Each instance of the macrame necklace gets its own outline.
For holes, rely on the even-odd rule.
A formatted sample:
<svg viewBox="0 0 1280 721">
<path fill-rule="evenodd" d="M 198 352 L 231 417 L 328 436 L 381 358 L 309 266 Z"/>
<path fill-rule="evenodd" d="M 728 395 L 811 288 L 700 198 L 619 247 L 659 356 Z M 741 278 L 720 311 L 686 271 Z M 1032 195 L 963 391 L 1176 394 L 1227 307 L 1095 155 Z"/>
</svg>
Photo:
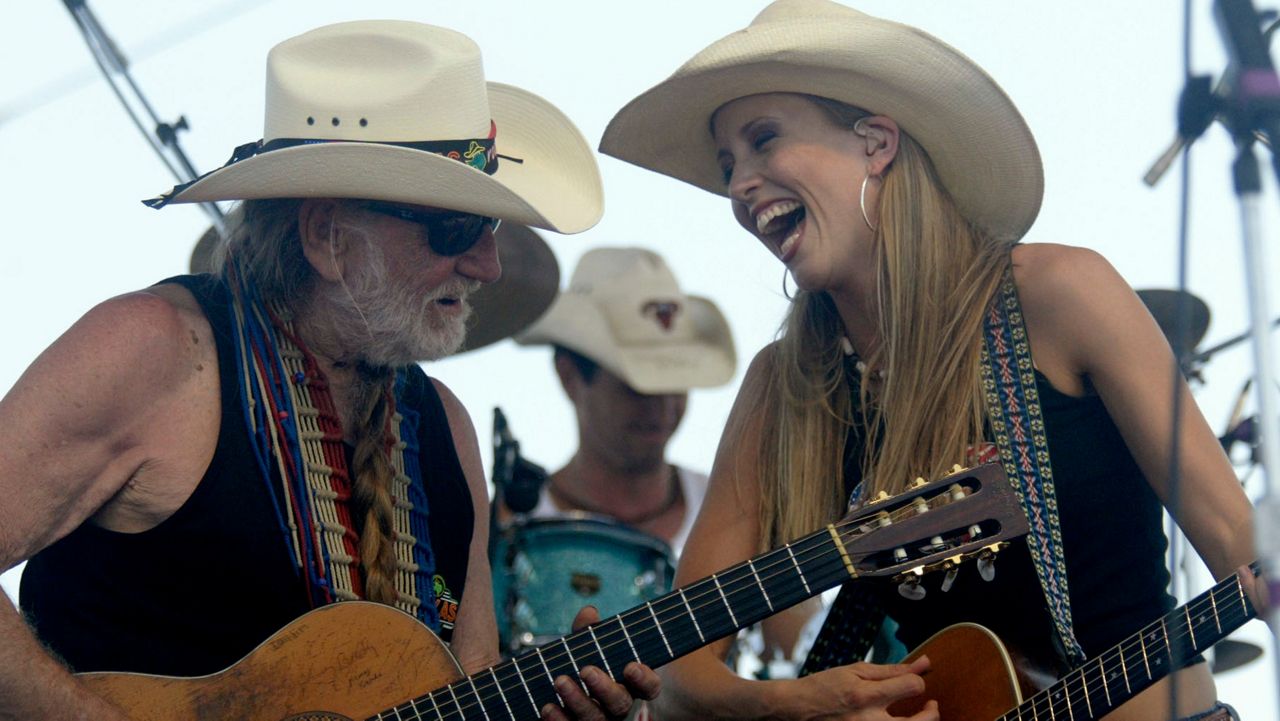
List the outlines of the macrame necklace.
<svg viewBox="0 0 1280 721">
<path fill-rule="evenodd" d="M 280 304 L 266 305 L 254 289 L 233 273 L 232 280 L 239 382 L 256 461 L 271 494 L 284 539 L 314 607 L 337 601 L 360 599 L 364 596 L 358 546 L 350 505 L 353 481 L 348 470 L 342 428 L 326 378 L 312 355 L 294 331 L 289 313 Z M 389 490 L 394 500 L 394 544 L 397 561 L 394 581 L 398 598 L 394 605 L 439 631 L 440 625 L 433 589 L 435 562 L 427 529 L 427 502 L 420 484 L 410 479 L 421 477 L 417 456 L 417 413 L 399 413 L 391 387 L 384 388 L 391 411 L 386 429 L 387 450 L 394 473 Z M 404 372 L 396 373 L 395 390 L 403 389 Z"/>
</svg>

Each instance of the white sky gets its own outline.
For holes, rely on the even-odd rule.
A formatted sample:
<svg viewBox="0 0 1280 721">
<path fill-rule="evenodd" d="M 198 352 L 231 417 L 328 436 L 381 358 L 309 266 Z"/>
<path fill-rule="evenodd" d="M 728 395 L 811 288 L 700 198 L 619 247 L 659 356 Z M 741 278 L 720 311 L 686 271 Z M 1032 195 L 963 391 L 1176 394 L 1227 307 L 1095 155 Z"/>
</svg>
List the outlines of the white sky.
<svg viewBox="0 0 1280 721">
<path fill-rule="evenodd" d="M 260 138 L 264 55 L 275 42 L 320 25 L 347 19 L 382 17 L 430 22 L 458 29 L 480 42 L 489 79 L 525 86 L 558 104 L 595 144 L 612 113 L 708 43 L 747 24 L 765 0 L 651 0 L 625 3 L 600 0 L 403 0 L 292 0 L 179 3 L 156 0 L 97 0 L 89 5 L 133 64 L 134 78 L 163 120 L 185 115 L 192 127 L 180 140 L 199 171 L 222 165 L 235 145 Z M 196 207 L 176 206 L 157 212 L 138 203 L 174 183 L 107 89 L 64 5 L 50 1 L 0 4 L 0 195 L 4 219 L 0 248 L 0 391 L 6 391 L 38 353 L 95 302 L 185 271 L 189 250 L 208 223 Z M 1045 207 L 1025 240 L 1068 243 L 1098 249 L 1137 288 L 1174 288 L 1177 276 L 1178 168 L 1152 191 L 1139 178 L 1172 138 L 1174 106 L 1182 83 L 1181 4 L 1163 0 L 1087 0 L 1054 4 L 1013 0 L 951 0 L 947 2 L 864 0 L 855 7 L 922 27 L 954 45 L 985 67 L 1018 103 L 1040 143 L 1046 174 Z M 664 254 L 686 290 L 716 299 L 730 319 L 741 355 L 739 376 L 726 388 L 695 393 L 683 426 L 669 449 L 673 461 L 706 470 L 746 361 L 774 335 L 783 308 L 780 266 L 733 223 L 725 200 L 602 156 L 607 208 L 603 222 L 580 237 L 549 237 L 566 277 L 583 251 L 595 245 L 640 245 Z M 572 416 L 551 372 L 548 352 L 506 343 L 427 367 L 455 391 L 472 413 L 488 463 L 492 407 L 501 405 L 526 456 L 550 468 L 567 460 L 576 442 Z M 1229 178 L 1232 151 L 1225 131 L 1215 125 L 1193 155 L 1190 289 L 1208 303 L 1214 316 L 1203 348 L 1245 331 L 1248 317 L 1238 214 Z M 1269 645 L 1265 659 L 1218 677 L 1221 695 L 1252 719 L 1277 718 L 1275 671 L 1266 628 L 1254 621 L 1238 637 Z M 1243 344 L 1210 361 L 1196 396 L 1212 427 L 1221 430 L 1252 362 Z M 1194 1 L 1195 71 L 1216 74 L 1226 65 L 1208 0 Z M 1280 229 L 1274 178 L 1265 178 L 1263 229 L 1272 246 Z M 1197 592 L 1209 584 L 1206 572 L 1195 569 L 1191 584 Z M 4 589 L 16 595 L 16 570 L 0 576 Z M 1262 491 L 1260 473 L 1244 484 L 1255 499 Z"/>
</svg>

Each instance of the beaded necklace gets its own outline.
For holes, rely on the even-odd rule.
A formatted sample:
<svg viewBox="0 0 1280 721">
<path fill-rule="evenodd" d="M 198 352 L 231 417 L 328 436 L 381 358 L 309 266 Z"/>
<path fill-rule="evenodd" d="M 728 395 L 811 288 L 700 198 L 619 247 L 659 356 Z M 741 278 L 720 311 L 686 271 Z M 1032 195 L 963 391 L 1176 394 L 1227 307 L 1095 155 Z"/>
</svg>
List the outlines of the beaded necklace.
<svg viewBox="0 0 1280 721">
<path fill-rule="evenodd" d="M 364 597 L 358 543 L 350 507 L 352 485 L 341 425 L 326 378 L 312 355 L 294 331 L 290 314 L 281 304 L 266 304 L 251 283 L 243 282 L 234 268 L 230 274 L 238 375 L 244 412 L 257 463 L 275 508 L 282 536 L 305 587 L 312 607 Z M 402 414 L 395 401 L 403 394 L 406 376 L 400 369 L 384 391 L 389 406 L 386 449 L 394 472 L 390 489 L 394 505 L 393 540 L 398 564 L 394 579 L 398 597 L 396 606 L 438 631 L 441 627 L 433 586 L 435 561 L 427 528 L 428 509 L 418 461 L 418 413 L 406 409 Z"/>
</svg>

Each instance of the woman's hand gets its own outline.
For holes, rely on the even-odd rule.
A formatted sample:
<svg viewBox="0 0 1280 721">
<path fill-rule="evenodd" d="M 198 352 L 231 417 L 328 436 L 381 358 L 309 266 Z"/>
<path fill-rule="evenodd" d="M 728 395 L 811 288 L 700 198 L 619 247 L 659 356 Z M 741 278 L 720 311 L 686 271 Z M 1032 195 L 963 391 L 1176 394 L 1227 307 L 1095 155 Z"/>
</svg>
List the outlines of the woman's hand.
<svg viewBox="0 0 1280 721">
<path fill-rule="evenodd" d="M 585 693 L 580 685 L 567 675 L 555 678 L 555 688 L 565 705 L 563 709 L 551 703 L 542 709 L 542 718 L 548 721 L 568 721 L 574 719 L 601 721 L 608 719 L 623 719 L 628 715 L 636 699 L 651 700 L 659 694 L 660 681 L 655 671 L 633 660 L 623 669 L 623 684 L 615 682 L 603 671 L 593 666 L 583 666 L 579 676 L 589 692 Z M 573 622 L 573 630 L 577 631 L 599 620 L 598 610 L 591 606 L 586 606 L 579 611 Z"/>
<path fill-rule="evenodd" d="M 926 690 L 922 675 L 929 670 L 928 657 L 922 656 L 907 664 L 881 665 L 861 662 L 824 671 L 795 681 L 795 688 L 781 693 L 795 692 L 795 705 L 788 704 L 794 711 L 787 717 L 801 719 L 834 719 L 864 721 L 904 718 L 913 721 L 938 721 L 939 715 L 936 702 L 929 699 L 915 715 L 903 717 L 890 715 L 888 707 L 895 702 L 917 697 Z"/>
</svg>

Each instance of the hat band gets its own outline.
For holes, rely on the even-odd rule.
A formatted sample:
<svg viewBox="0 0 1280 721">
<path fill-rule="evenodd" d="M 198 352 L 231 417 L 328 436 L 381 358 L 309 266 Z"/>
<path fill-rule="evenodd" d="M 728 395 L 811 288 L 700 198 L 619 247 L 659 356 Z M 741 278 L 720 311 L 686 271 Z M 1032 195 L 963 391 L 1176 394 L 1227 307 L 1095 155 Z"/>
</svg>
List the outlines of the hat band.
<svg viewBox="0 0 1280 721">
<path fill-rule="evenodd" d="M 354 143 L 402 147 L 443 156 L 465 164 L 491 176 L 498 170 L 498 158 L 495 147 L 496 123 L 491 120 L 491 128 L 488 138 L 476 138 L 449 140 L 392 142 L 386 141 L 366 141 L 342 139 L 278 138 L 265 143 L 261 140 L 241 145 L 235 148 L 231 157 L 224 165 L 185 183 L 180 184 L 160 196 L 142 201 L 146 206 L 156 209 L 164 207 L 175 197 L 196 183 L 237 163 L 252 157 L 283 149 L 305 145 L 316 145 L 334 143 Z"/>
</svg>

